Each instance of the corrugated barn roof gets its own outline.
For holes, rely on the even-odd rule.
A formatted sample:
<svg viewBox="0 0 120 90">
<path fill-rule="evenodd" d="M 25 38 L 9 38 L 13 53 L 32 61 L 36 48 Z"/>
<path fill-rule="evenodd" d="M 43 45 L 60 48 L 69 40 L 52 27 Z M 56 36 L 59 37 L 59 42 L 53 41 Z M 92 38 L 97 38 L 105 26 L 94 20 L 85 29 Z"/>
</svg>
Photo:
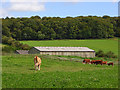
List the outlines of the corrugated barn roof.
<svg viewBox="0 0 120 90">
<path fill-rule="evenodd" d="M 94 50 L 90 49 L 87 47 L 33 47 L 40 51 L 93 51 L 94 53 Z"/>
<path fill-rule="evenodd" d="M 21 54 L 28 54 L 28 51 L 30 50 L 16 50 L 16 53 Z"/>
</svg>

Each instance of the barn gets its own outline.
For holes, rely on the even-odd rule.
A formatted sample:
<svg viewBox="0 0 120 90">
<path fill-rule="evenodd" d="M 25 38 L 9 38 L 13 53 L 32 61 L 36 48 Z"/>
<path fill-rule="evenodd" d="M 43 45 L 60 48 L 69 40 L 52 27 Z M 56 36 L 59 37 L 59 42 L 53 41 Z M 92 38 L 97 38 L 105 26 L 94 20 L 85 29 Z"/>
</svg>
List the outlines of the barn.
<svg viewBox="0 0 120 90">
<path fill-rule="evenodd" d="M 33 47 L 27 52 L 30 54 L 39 54 L 43 55 L 41 54 L 55 55 L 69 55 L 74 56 L 89 57 L 95 57 L 95 51 L 91 49 L 90 49 L 87 47 Z"/>
</svg>

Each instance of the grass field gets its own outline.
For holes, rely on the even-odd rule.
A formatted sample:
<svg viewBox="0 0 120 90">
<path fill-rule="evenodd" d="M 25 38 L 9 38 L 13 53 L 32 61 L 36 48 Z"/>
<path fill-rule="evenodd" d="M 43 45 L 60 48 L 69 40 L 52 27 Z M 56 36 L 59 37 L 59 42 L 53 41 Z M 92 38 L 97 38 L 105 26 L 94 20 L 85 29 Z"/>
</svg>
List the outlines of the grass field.
<svg viewBox="0 0 120 90">
<path fill-rule="evenodd" d="M 110 60 L 114 62 L 115 64 L 115 66 L 114 67 L 105 65 L 98 65 L 82 64 L 82 60 L 84 59 L 76 56 L 57 56 L 41 55 L 43 56 L 37 55 L 40 57 L 42 57 L 42 61 L 41 70 L 39 71 L 35 71 L 34 68 L 33 59 L 35 55 L 16 55 L 12 54 L 14 55 L 8 55 L 2 56 L 2 87 L 5 88 L 117 88 L 118 86 L 118 66 L 116 62 L 116 59 L 100 58 L 92 58 L 95 59 L 104 59 L 108 61 Z M 77 60 L 80 62 L 75 62 Z"/>
<path fill-rule="evenodd" d="M 41 70 L 39 71 L 35 71 L 34 66 L 33 59 L 35 55 L 26 55 L 8 54 L 3 54 L 2 59 L 2 88 L 118 88 L 118 59 L 116 58 L 97 58 L 99 57 L 91 58 L 89 59 L 93 60 L 97 60 L 110 61 L 114 62 L 115 66 L 114 67 L 105 65 L 98 65 L 82 64 L 82 62 L 83 58 L 76 56 L 61 56 L 39 55 L 37 56 L 42 57 L 42 61 Z M 111 39 L 105 39 L 77 40 L 54 40 L 26 41 L 19 41 L 25 44 L 27 44 L 31 46 L 63 46 L 67 47 L 71 46 L 76 47 L 88 47 L 96 51 L 100 49 L 104 51 L 105 52 L 111 51 L 118 55 L 118 38 L 115 38 Z M 2 47 L 6 46 L 2 44 Z"/>
<path fill-rule="evenodd" d="M 117 56 L 118 54 L 118 38 L 115 38 L 111 39 L 92 39 L 88 40 L 90 39 L 86 40 L 47 40 L 43 41 L 45 40 L 37 41 L 19 41 L 25 44 L 27 44 L 31 46 L 63 46 L 68 47 L 66 46 L 81 47 L 89 47 L 91 49 L 95 50 L 96 52 L 101 49 L 102 50 L 105 52 L 111 51 L 115 53 Z"/>
</svg>

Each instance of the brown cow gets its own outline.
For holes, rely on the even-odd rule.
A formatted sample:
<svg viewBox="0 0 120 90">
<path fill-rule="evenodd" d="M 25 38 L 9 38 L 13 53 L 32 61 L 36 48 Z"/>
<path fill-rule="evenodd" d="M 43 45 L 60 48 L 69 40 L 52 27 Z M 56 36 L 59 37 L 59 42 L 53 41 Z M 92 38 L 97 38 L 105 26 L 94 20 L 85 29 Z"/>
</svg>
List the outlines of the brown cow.
<svg viewBox="0 0 120 90">
<path fill-rule="evenodd" d="M 37 70 L 36 67 L 37 66 L 38 66 L 38 70 L 40 70 L 41 62 L 41 58 L 40 58 L 37 56 L 34 57 L 35 70 Z"/>
<path fill-rule="evenodd" d="M 85 59 L 84 58 L 83 63 L 88 64 L 86 63 L 90 63 L 90 59 Z"/>
<path fill-rule="evenodd" d="M 95 64 L 96 60 L 93 60 L 89 63 L 94 64 Z"/>
<path fill-rule="evenodd" d="M 107 64 L 107 61 L 103 61 L 102 64 Z"/>
<path fill-rule="evenodd" d="M 112 65 L 113 66 L 114 65 L 113 62 L 109 62 L 111 63 L 108 63 L 108 66 Z"/>
<path fill-rule="evenodd" d="M 98 65 L 96 64 L 101 64 L 102 66 L 102 60 L 96 60 L 95 64 Z"/>
<path fill-rule="evenodd" d="M 93 60 L 89 63 L 93 64 L 97 64 L 95 65 L 100 64 L 102 65 L 102 60 Z"/>
</svg>

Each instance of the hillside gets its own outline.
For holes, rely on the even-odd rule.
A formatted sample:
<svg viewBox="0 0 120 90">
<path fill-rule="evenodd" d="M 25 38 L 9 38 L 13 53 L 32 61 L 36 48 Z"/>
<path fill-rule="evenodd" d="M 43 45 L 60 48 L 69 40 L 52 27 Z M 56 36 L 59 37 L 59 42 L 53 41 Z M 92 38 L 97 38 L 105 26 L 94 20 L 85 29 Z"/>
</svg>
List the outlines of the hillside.
<svg viewBox="0 0 120 90">
<path fill-rule="evenodd" d="M 105 52 L 111 51 L 115 53 L 117 56 L 118 54 L 118 38 L 115 38 L 111 39 L 95 39 L 81 40 L 47 40 L 33 41 L 20 41 L 21 43 L 30 45 L 31 46 L 60 46 L 71 47 L 69 46 L 74 47 L 87 47 L 96 51 L 97 52 L 99 50 L 103 50 Z"/>
</svg>

